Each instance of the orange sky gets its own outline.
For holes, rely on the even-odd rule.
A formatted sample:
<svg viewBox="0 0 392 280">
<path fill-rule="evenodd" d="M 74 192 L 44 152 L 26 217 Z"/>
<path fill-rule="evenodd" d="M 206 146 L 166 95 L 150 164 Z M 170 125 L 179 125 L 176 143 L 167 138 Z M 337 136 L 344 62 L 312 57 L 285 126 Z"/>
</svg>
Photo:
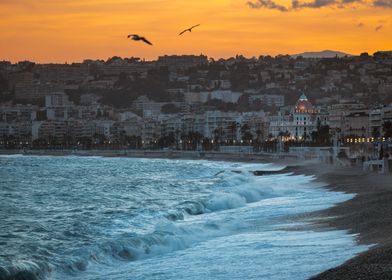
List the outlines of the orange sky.
<svg viewBox="0 0 392 280">
<path fill-rule="evenodd" d="M 342 7 L 335 5 L 319 8 L 306 8 L 284 12 L 268 8 L 251 9 L 245 0 L 62 0 L 0 0 L 0 59 L 15 61 L 28 60 L 39 62 L 70 62 L 81 61 L 86 58 L 97 59 L 105 59 L 115 55 L 125 57 L 134 56 L 149 59 L 155 59 L 162 54 L 204 54 L 217 58 L 242 54 L 246 56 L 257 56 L 261 54 L 288 54 L 329 49 L 355 54 L 365 51 L 372 53 L 378 50 L 392 49 L 392 7 L 375 7 L 367 0 Z M 154 46 L 132 41 L 125 38 L 128 33 L 136 33 L 144 36 L 152 42 Z M 202 25 L 192 32 L 179 37 L 178 33 L 184 28 L 198 23 Z M 291 1 L 287 0 L 275 0 L 280 5 L 289 6 Z M 387 4 L 392 0 L 384 0 Z"/>
</svg>

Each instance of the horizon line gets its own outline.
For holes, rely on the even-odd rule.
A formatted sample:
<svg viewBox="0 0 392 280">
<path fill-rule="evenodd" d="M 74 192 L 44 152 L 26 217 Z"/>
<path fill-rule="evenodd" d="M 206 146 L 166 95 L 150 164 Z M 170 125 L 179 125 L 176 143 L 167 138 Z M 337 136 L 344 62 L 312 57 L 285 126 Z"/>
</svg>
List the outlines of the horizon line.
<svg viewBox="0 0 392 280">
<path fill-rule="evenodd" d="M 257 58 L 261 56 L 269 56 L 273 57 L 284 56 L 298 56 L 305 53 L 315 53 L 328 52 L 326 51 L 333 52 L 338 52 L 350 56 L 356 57 L 363 53 L 367 53 L 371 55 L 378 52 L 387 52 L 392 50 L 378 50 L 371 54 L 366 51 L 362 51 L 358 54 L 348 53 L 341 51 L 334 50 L 328 49 L 317 51 L 305 51 L 297 53 L 291 54 L 286 53 L 286 54 L 282 53 L 274 55 L 268 54 L 263 54 L 248 56 L 242 54 L 238 54 L 227 56 L 215 57 L 217 56 L 210 56 L 202 53 L 198 54 L 164 54 L 156 56 L 154 59 L 148 59 L 144 57 L 130 56 L 120 56 L 116 55 L 110 56 L 106 58 L 89 58 L 87 57 L 82 60 L 78 60 L 68 61 L 62 62 L 58 60 L 48 61 L 37 60 L 27 59 L 29 58 L 19 60 L 15 60 L 4 58 L 0 58 L 0 62 L 9 62 L 15 64 L 22 62 L 32 62 L 38 64 L 73 64 L 82 63 L 86 60 L 98 61 L 101 60 L 105 61 L 111 58 L 115 57 L 119 57 L 123 59 L 128 58 L 139 58 L 140 61 L 151 62 L 156 61 L 162 56 L 200 56 L 204 55 L 209 59 L 219 60 L 223 59 L 228 60 L 226 59 L 234 58 L 237 56 L 242 56 L 245 58 Z M 313 58 L 319 58 L 315 57 Z M 320 58 L 324 57 L 319 57 Z"/>
</svg>

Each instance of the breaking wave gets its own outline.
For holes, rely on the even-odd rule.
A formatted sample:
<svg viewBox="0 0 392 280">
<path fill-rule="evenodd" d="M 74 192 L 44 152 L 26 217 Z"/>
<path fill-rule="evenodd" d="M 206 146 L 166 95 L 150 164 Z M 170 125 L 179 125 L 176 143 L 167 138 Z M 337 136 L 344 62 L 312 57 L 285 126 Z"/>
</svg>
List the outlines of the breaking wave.
<svg viewBox="0 0 392 280">
<path fill-rule="evenodd" d="M 13 237 L 0 236 L 0 249 L 8 250 L 5 258 L 0 254 L 0 280 L 39 280 L 47 278 L 62 279 L 83 274 L 95 267 L 112 267 L 122 262 L 134 262 L 194 247 L 198 244 L 221 237 L 230 236 L 254 228 L 256 224 L 267 224 L 272 216 L 320 209 L 349 198 L 332 196 L 321 204 L 318 198 L 324 196 L 325 191 L 319 192 L 312 176 L 292 175 L 293 170 L 268 164 L 241 164 L 195 161 L 138 160 L 65 157 L 59 160 L 49 157 L 40 158 L 30 157 L 6 157 L 8 168 L 16 174 L 24 174 L 19 180 L 22 184 L 9 188 L 16 178 L 10 178 L 0 190 L 1 197 L 18 197 L 19 216 L 7 216 L 13 205 L 0 206 L 0 217 L 4 223 L 0 227 L 0 231 L 12 233 L 17 227 L 22 229 Z M 301 199 L 305 205 L 295 205 L 290 208 L 267 206 L 289 202 Z M 16 241 L 22 246 L 15 248 L 9 246 L 19 235 L 24 237 Z M 47 253 L 44 257 L 36 252 L 36 247 L 42 247 Z M 22 172 L 29 163 L 33 168 L 26 174 Z M 250 207 L 259 209 L 253 214 Z M 46 230 L 37 230 L 37 224 Z M 21 169 L 13 170 L 19 164 Z M 37 160 L 44 161 L 37 164 Z"/>
</svg>

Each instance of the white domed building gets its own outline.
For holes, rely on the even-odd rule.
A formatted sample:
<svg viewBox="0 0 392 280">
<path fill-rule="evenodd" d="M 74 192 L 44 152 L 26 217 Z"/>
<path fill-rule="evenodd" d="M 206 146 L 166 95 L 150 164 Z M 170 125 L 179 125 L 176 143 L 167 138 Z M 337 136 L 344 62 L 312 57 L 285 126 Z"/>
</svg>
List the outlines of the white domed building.
<svg viewBox="0 0 392 280">
<path fill-rule="evenodd" d="M 326 125 L 326 118 L 322 117 L 319 110 L 315 107 L 312 104 L 308 99 L 305 94 L 302 94 L 296 103 L 293 107 L 290 114 L 284 115 L 280 113 L 278 115 L 270 117 L 270 135 L 275 138 L 278 137 L 282 137 L 288 140 L 300 140 L 307 141 L 311 140 L 312 131 L 317 131 L 318 125 Z"/>
</svg>

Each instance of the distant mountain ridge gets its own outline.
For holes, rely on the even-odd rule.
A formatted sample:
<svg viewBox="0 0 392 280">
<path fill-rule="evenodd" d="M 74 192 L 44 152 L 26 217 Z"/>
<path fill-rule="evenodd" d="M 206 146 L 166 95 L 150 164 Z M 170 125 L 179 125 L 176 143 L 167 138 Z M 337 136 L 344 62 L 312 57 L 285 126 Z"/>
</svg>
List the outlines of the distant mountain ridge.
<svg viewBox="0 0 392 280">
<path fill-rule="evenodd" d="M 306 52 L 298 54 L 291 55 L 292 57 L 296 57 L 301 56 L 305 58 L 332 58 L 337 56 L 338 57 L 353 56 L 353 55 L 345 53 L 339 51 L 327 50 L 323 50 L 325 51 L 313 52 Z"/>
</svg>

